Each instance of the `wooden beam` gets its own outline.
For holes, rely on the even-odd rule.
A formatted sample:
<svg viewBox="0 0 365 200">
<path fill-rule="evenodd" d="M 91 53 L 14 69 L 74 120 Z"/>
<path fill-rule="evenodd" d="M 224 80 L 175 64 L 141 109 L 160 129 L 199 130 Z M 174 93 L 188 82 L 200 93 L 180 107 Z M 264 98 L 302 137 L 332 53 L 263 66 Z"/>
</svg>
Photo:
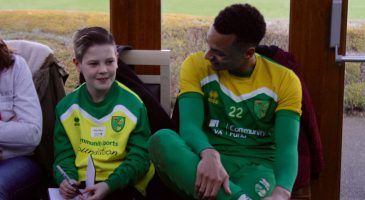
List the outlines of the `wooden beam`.
<svg viewBox="0 0 365 200">
<path fill-rule="evenodd" d="M 295 56 L 305 79 L 307 85 L 312 97 L 318 119 L 323 147 L 325 163 L 325 168 L 320 177 L 319 181 L 312 181 L 312 199 L 317 200 L 329 199 L 334 200 L 340 199 L 341 150 L 342 142 L 343 99 L 344 87 L 344 63 L 339 64 L 335 62 L 335 50 L 329 47 L 331 11 L 332 0 L 291 0 L 291 4 L 289 36 L 289 49 Z M 343 0 L 342 24 L 341 27 L 342 30 L 340 46 L 340 52 L 345 53 L 345 46 L 347 18 L 347 8 L 348 0 Z"/>
<path fill-rule="evenodd" d="M 110 27 L 117 44 L 129 45 L 136 49 L 161 49 L 161 0 L 110 0 Z M 159 74 L 159 67 L 139 67 L 135 70 L 140 74 Z"/>
</svg>

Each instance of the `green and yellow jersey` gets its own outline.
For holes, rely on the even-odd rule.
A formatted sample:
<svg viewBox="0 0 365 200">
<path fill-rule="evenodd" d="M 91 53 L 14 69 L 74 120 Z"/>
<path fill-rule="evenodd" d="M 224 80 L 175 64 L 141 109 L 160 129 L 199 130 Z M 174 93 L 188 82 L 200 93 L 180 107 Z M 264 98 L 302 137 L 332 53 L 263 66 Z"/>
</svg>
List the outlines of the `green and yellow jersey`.
<svg viewBox="0 0 365 200">
<path fill-rule="evenodd" d="M 299 80 L 295 74 L 290 70 L 268 59 L 256 54 L 256 65 L 251 75 L 245 77 L 234 75 L 226 70 L 217 71 L 211 68 L 209 61 L 204 58 L 203 52 L 199 52 L 191 55 L 185 60 L 181 68 L 180 81 L 180 95 L 186 94 L 191 92 L 203 95 L 205 109 L 204 129 L 211 145 L 220 152 L 229 155 L 234 155 L 241 156 L 262 162 L 271 165 L 275 155 L 275 136 L 274 131 L 275 117 L 275 113 L 281 110 L 292 111 L 301 115 L 301 85 Z M 194 147 L 197 149 L 204 149 L 204 147 Z"/>
<path fill-rule="evenodd" d="M 55 159 L 54 166 L 59 165 L 64 168 L 67 174 L 75 180 L 84 181 L 85 177 L 88 160 L 88 156 L 92 155 L 96 171 L 96 181 L 106 181 L 112 191 L 118 188 L 122 188 L 128 185 L 134 185 L 140 192 L 144 193 L 147 185 L 154 173 L 153 165 L 150 165 L 150 161 L 147 150 L 147 141 L 150 136 L 150 131 L 146 108 L 140 98 L 133 92 L 121 83 L 115 81 L 112 85 L 105 98 L 102 102 L 96 103 L 92 101 L 85 84 L 82 85 L 59 102 L 56 108 L 56 121 L 54 135 L 54 147 Z M 55 177 L 58 183 L 63 182 L 63 177 L 55 169 Z"/>
</svg>

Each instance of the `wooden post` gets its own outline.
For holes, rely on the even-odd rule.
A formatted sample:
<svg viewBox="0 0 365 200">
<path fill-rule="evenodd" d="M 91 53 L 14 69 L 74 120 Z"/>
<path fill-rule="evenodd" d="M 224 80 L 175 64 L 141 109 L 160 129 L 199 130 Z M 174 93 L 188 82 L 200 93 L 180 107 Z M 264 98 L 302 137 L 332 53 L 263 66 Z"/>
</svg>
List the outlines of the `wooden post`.
<svg viewBox="0 0 365 200">
<path fill-rule="evenodd" d="M 318 119 L 323 147 L 325 163 L 325 168 L 320 177 L 319 181 L 312 181 L 312 200 L 322 200 L 326 199 L 336 200 L 340 199 L 341 150 L 342 142 L 343 101 L 344 85 L 344 63 L 339 64 L 335 62 L 335 50 L 329 47 L 331 11 L 332 0 L 291 0 L 291 4 L 289 36 L 289 51 L 294 54 L 302 72 L 309 90 L 312 97 Z M 345 44 L 347 25 L 347 10 L 348 0 L 341 0 L 343 1 L 340 50 L 341 54 L 345 52 Z"/>
<path fill-rule="evenodd" d="M 110 0 L 110 27 L 117 44 L 129 45 L 136 49 L 161 49 L 161 4 L 160 0 Z M 139 67 L 135 70 L 140 74 L 159 74 L 159 67 Z"/>
</svg>

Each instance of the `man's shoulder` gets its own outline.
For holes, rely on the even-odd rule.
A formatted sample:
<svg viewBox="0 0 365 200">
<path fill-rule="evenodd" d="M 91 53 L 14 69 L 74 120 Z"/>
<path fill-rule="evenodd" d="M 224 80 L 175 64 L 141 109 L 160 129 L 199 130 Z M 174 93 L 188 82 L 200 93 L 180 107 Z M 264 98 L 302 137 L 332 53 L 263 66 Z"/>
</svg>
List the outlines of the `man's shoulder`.
<svg viewBox="0 0 365 200">
<path fill-rule="evenodd" d="M 181 69 L 183 73 L 181 74 L 185 74 L 186 71 L 186 75 L 191 76 L 192 74 L 196 74 L 199 76 L 205 76 L 206 74 L 210 74 L 212 70 L 210 67 L 210 63 L 209 60 L 205 59 L 204 54 L 204 52 L 196 52 L 191 54 L 186 58 L 181 67 Z"/>
<path fill-rule="evenodd" d="M 206 65 L 210 63 L 209 62 L 204 56 L 204 52 L 200 51 L 200 52 L 191 53 L 186 59 L 186 61 L 187 61 L 192 64 L 199 66 L 208 66 Z"/>
<path fill-rule="evenodd" d="M 272 59 L 259 54 L 256 54 L 256 59 L 258 63 L 262 63 L 261 64 L 265 70 L 270 71 L 271 74 L 280 75 L 286 75 L 291 74 L 289 75 L 294 75 L 294 73 L 292 70 Z"/>
</svg>

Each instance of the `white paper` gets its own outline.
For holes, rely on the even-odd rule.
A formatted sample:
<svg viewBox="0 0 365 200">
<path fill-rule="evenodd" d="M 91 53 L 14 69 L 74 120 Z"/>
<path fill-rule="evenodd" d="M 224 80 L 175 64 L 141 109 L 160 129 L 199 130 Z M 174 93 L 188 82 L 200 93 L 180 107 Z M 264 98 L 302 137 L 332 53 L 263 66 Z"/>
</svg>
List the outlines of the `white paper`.
<svg viewBox="0 0 365 200">
<path fill-rule="evenodd" d="M 64 200 L 59 192 L 59 188 L 48 188 L 48 192 L 49 194 L 50 200 Z M 80 200 L 78 196 L 76 196 L 76 197 L 71 200 Z"/>
<path fill-rule="evenodd" d="M 94 185 L 95 178 L 96 174 L 95 168 L 92 156 L 90 154 L 88 157 L 88 163 L 86 171 L 86 175 L 85 184 L 86 187 L 90 187 L 90 186 Z"/>
</svg>

